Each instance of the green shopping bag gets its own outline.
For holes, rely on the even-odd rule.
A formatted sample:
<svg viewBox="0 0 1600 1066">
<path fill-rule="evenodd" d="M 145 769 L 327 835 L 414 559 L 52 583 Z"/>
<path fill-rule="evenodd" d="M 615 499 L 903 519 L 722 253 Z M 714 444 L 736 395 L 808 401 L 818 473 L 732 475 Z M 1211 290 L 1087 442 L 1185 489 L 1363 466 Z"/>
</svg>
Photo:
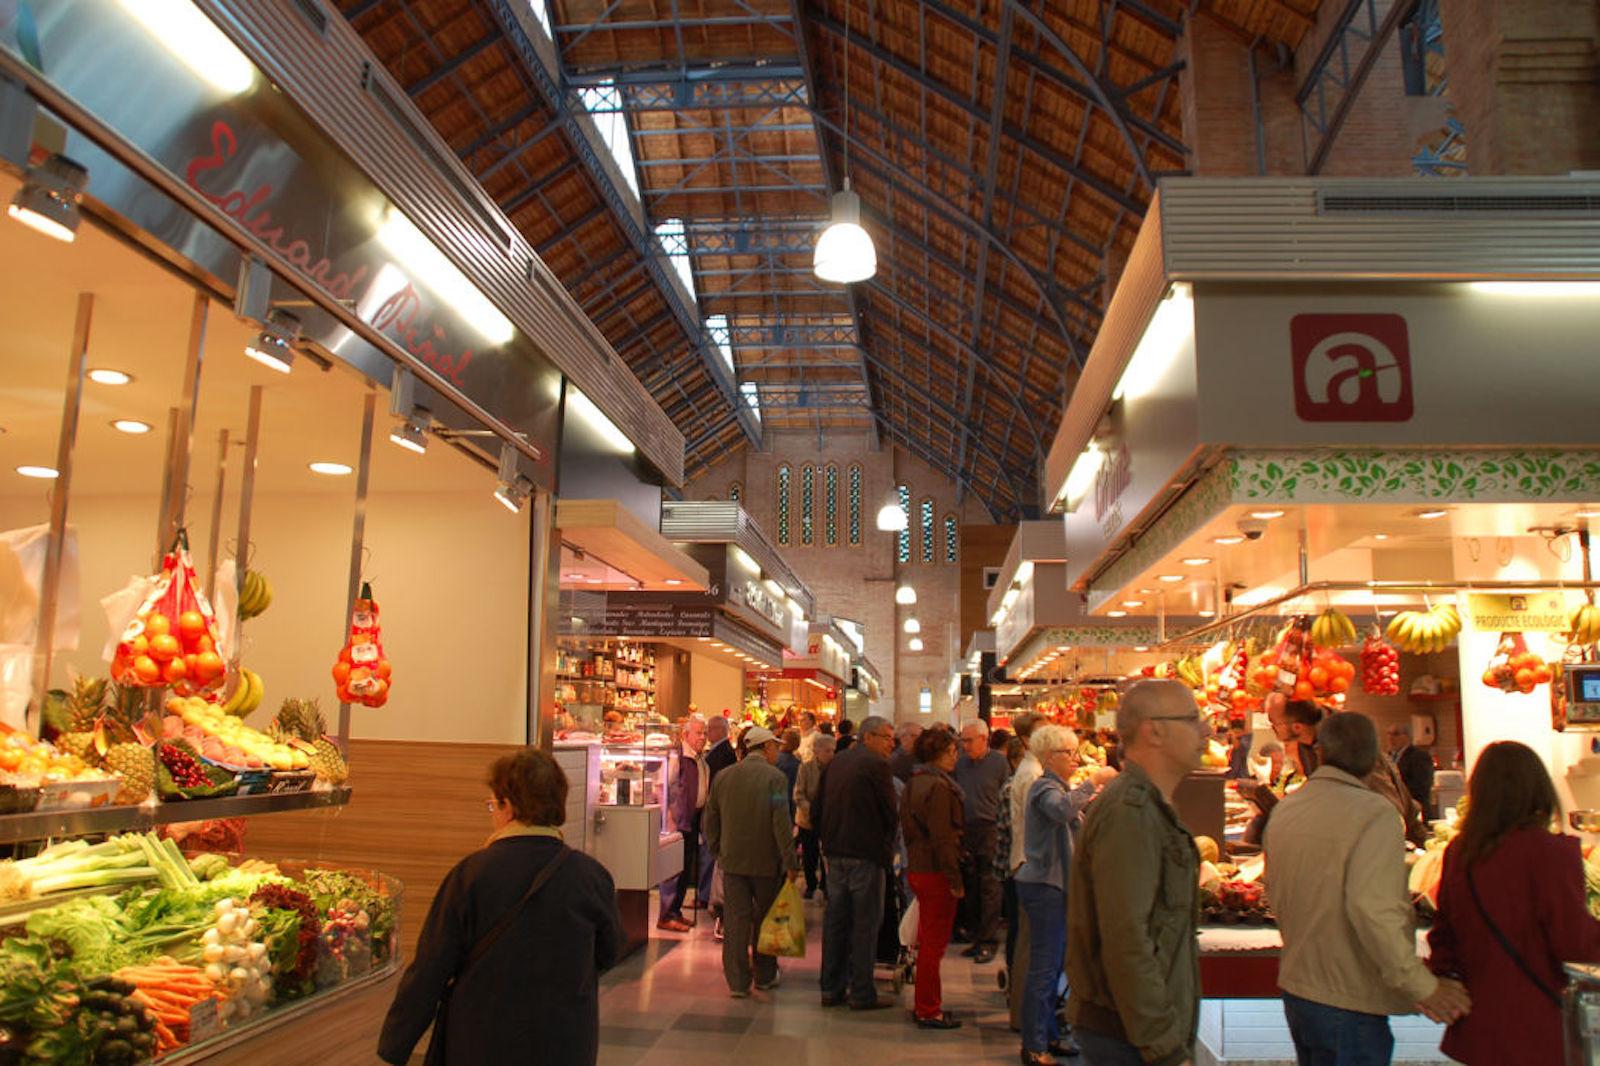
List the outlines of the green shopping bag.
<svg viewBox="0 0 1600 1066">
<path fill-rule="evenodd" d="M 793 881 L 786 877 L 775 900 L 761 924 L 757 948 L 760 953 L 776 956 L 800 958 L 805 955 L 806 938 L 803 900 Z"/>
</svg>

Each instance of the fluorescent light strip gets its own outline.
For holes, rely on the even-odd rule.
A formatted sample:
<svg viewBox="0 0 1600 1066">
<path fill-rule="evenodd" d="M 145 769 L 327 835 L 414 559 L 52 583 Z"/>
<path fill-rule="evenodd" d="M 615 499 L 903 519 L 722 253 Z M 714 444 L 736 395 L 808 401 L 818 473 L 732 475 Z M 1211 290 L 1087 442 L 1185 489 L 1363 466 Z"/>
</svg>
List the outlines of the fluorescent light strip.
<svg viewBox="0 0 1600 1066">
<path fill-rule="evenodd" d="M 515 326 L 402 212 L 390 207 L 377 236 L 378 240 L 396 259 L 404 272 L 415 275 L 431 291 L 449 305 L 491 345 L 504 345 L 515 336 Z"/>
<path fill-rule="evenodd" d="M 121 5 L 147 33 L 216 90 L 232 96 L 242 93 L 251 88 L 255 79 L 255 68 L 241 50 L 202 12 L 189 0 L 121 0 Z"/>
</svg>

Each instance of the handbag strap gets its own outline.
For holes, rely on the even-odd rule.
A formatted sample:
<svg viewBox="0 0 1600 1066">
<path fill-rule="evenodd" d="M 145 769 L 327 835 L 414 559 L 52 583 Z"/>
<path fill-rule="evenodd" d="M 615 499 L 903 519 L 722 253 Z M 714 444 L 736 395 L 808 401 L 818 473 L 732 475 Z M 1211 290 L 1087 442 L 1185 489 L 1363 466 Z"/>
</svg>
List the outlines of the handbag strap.
<svg viewBox="0 0 1600 1066">
<path fill-rule="evenodd" d="M 485 956 L 495 943 L 509 928 L 520 912 L 548 882 L 573 850 L 563 844 L 557 854 L 553 856 L 532 880 L 524 895 L 498 920 L 494 926 L 475 943 L 466 960 L 451 982 L 452 987 Z"/>
<path fill-rule="evenodd" d="M 1562 1004 L 1561 997 L 1553 990 L 1535 973 L 1488 913 L 1477 890 L 1472 870 L 1469 867 L 1466 877 L 1470 892 L 1479 914 L 1501 947 L 1519 969 L 1539 990 L 1546 998 L 1559 1008 Z"/>
</svg>

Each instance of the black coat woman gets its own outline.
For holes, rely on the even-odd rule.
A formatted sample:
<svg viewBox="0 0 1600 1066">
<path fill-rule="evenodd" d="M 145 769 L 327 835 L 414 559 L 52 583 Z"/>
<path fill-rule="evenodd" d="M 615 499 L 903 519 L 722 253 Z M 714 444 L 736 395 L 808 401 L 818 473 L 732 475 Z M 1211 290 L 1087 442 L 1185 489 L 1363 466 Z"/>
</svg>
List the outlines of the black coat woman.
<svg viewBox="0 0 1600 1066">
<path fill-rule="evenodd" d="M 495 829 L 484 847 L 463 859 L 447 876 L 434 899 L 419 941 L 416 958 L 405 972 L 382 1029 L 378 1055 L 389 1064 L 405 1064 L 425 1031 L 433 1024 L 426 1063 L 456 1066 L 517 1063 L 541 1066 L 593 1066 L 598 1056 L 598 976 L 616 962 L 623 940 L 611 876 L 598 862 L 565 846 L 559 828 L 565 816 L 567 780 L 550 754 L 530 747 L 497 760 L 490 769 L 488 807 Z"/>
</svg>

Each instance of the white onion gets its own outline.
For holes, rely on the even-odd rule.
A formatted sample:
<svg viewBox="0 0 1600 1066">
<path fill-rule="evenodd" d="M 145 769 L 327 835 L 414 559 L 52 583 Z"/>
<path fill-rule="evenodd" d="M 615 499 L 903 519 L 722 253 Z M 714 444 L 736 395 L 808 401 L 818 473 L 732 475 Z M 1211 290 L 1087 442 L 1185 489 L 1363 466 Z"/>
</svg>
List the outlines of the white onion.
<svg viewBox="0 0 1600 1066">
<path fill-rule="evenodd" d="M 205 945 L 203 952 L 203 958 L 206 963 L 215 963 L 223 960 L 226 949 L 219 944 L 212 943 Z"/>
<path fill-rule="evenodd" d="M 210 928 L 205 931 L 202 938 L 203 944 L 208 946 L 219 944 L 221 940 L 219 932 L 214 928 Z"/>
<path fill-rule="evenodd" d="M 217 928 L 220 934 L 226 937 L 231 937 L 235 932 L 238 926 L 238 915 L 230 911 L 221 915 L 217 923 Z"/>
<path fill-rule="evenodd" d="M 209 963 L 205 968 L 205 975 L 207 980 L 213 984 L 221 984 L 227 976 L 221 966 L 215 963 Z"/>
<path fill-rule="evenodd" d="M 251 975 L 245 970 L 235 966 L 228 974 L 228 978 L 231 985 L 237 987 L 249 980 Z"/>
<path fill-rule="evenodd" d="M 266 943 L 258 942 L 250 944 L 249 949 L 250 956 L 253 961 L 258 963 L 265 958 L 267 951 Z"/>
<path fill-rule="evenodd" d="M 249 918 L 244 923 L 242 929 L 242 933 L 245 939 L 249 940 L 254 938 L 258 930 L 258 922 L 253 918 Z"/>
</svg>

